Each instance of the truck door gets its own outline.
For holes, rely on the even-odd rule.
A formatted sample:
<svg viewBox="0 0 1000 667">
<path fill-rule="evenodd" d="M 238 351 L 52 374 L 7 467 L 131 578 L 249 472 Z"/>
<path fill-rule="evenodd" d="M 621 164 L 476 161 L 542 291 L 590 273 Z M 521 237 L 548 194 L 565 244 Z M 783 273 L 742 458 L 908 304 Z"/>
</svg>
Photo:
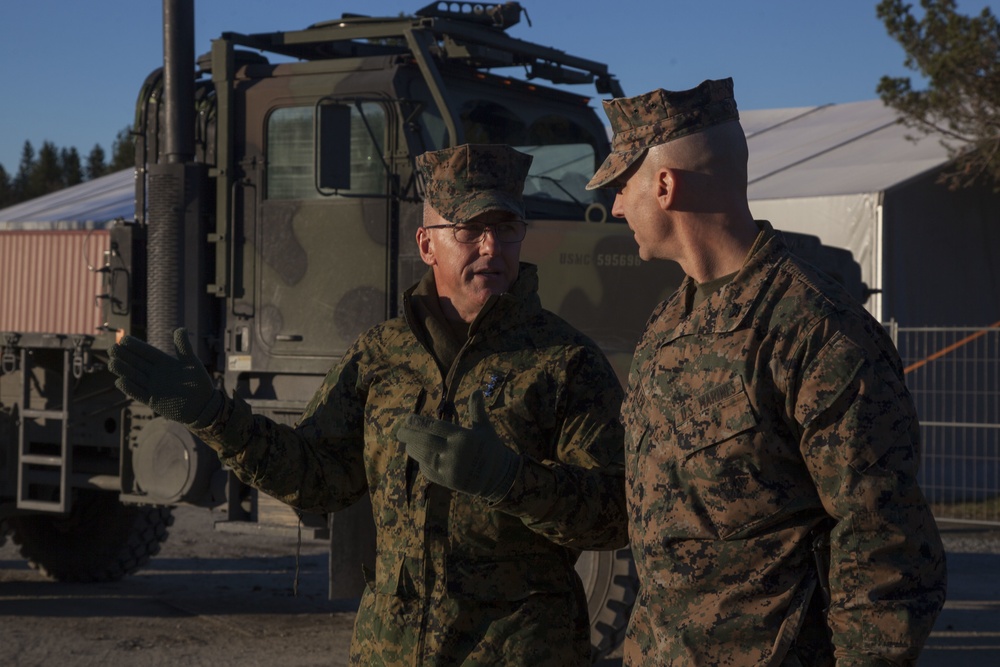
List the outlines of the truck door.
<svg viewBox="0 0 1000 667">
<path fill-rule="evenodd" d="M 260 176 L 253 188 L 244 188 L 243 202 L 257 210 L 244 212 L 244 248 L 241 271 L 245 293 L 243 302 L 234 301 L 234 315 L 252 316 L 251 350 L 254 371 L 324 371 L 364 330 L 387 317 L 387 286 L 389 211 L 386 198 L 389 176 L 384 156 L 390 153 L 391 108 L 377 101 L 359 101 L 341 106 L 349 112 L 349 183 L 333 192 L 319 190 L 316 178 L 318 98 L 267 100 L 269 85 L 257 85 L 246 90 L 247 126 L 259 128 L 260 137 L 249 136 L 244 163 Z"/>
</svg>

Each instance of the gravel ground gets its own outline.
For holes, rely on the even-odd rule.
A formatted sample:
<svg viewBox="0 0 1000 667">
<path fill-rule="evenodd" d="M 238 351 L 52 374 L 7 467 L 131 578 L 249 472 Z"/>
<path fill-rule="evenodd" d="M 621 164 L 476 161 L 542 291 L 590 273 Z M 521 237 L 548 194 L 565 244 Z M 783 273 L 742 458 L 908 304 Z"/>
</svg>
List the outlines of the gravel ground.
<svg viewBox="0 0 1000 667">
<path fill-rule="evenodd" d="M 943 610 L 926 645 L 919 663 L 920 667 L 991 667 L 1000 664 L 1000 526 L 984 526 L 941 521 L 940 526 L 948 558 L 948 597 Z"/>
<path fill-rule="evenodd" d="M 950 553 L 985 554 L 991 554 L 1000 555 L 1000 525 L 990 526 L 942 521 L 939 525 L 946 551 Z"/>
<path fill-rule="evenodd" d="M 121 581 L 103 584 L 61 584 L 48 581 L 24 563 L 10 539 L 0 552 L 0 664 L 22 667 L 79 666 L 133 667 L 137 665 L 201 667 L 345 666 L 356 606 L 327 600 L 327 547 L 325 542 L 305 541 L 297 558 L 295 538 L 286 536 L 223 533 L 213 529 L 213 517 L 207 509 L 176 508 L 174 526 L 161 551 L 145 568 Z"/>
<path fill-rule="evenodd" d="M 345 665 L 355 607 L 326 599 L 328 561 L 324 542 L 305 541 L 296 560 L 296 540 L 287 536 L 224 533 L 213 529 L 213 517 L 206 509 L 178 508 L 170 537 L 148 567 L 122 581 L 108 584 L 71 585 L 48 582 L 20 559 L 11 541 L 0 549 L 0 664 L 27 667 L 54 665 L 124 667 L 170 665 L 263 667 L 282 666 Z M 992 528 L 942 522 L 942 533 L 949 556 L 949 599 L 923 654 L 919 667 L 1000 666 L 1000 526 Z M 618 667 L 622 660 L 614 658 L 601 662 L 601 667 Z"/>
</svg>

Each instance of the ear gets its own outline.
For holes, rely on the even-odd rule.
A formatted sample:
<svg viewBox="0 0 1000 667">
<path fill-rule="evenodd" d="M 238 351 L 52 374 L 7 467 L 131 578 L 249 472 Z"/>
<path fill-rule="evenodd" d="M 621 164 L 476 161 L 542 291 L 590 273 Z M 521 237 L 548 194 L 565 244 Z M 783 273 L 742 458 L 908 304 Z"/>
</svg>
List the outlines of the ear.
<svg viewBox="0 0 1000 667">
<path fill-rule="evenodd" d="M 430 267 L 436 264 L 433 240 L 430 231 L 421 226 L 416 230 L 416 241 L 422 261 Z"/>
<path fill-rule="evenodd" d="M 661 209 L 666 211 L 672 207 L 676 196 L 677 178 L 678 174 L 674 169 L 666 167 L 662 167 L 655 172 L 654 192 Z"/>
</svg>

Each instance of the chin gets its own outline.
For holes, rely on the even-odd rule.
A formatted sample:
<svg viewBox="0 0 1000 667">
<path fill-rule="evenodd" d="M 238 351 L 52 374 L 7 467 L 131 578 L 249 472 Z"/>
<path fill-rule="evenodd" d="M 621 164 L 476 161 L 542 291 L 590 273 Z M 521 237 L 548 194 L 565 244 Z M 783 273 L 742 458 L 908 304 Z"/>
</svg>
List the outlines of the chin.
<svg viewBox="0 0 1000 667">
<path fill-rule="evenodd" d="M 475 280 L 481 284 L 484 289 L 492 293 L 501 293 L 507 290 L 512 282 L 507 276 L 499 274 L 477 274 Z"/>
</svg>

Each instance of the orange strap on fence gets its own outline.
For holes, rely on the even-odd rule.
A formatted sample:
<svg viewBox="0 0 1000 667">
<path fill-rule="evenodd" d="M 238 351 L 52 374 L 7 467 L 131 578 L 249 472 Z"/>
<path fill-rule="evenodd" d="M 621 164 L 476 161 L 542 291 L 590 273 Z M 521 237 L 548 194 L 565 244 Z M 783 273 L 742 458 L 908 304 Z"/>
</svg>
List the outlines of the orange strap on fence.
<svg viewBox="0 0 1000 667">
<path fill-rule="evenodd" d="M 919 368 L 934 360 L 939 358 L 972 341 L 986 334 L 988 331 L 984 329 L 968 336 L 944 348 L 935 352 L 923 359 L 904 368 L 904 375 Z M 1000 320 L 987 327 L 987 329 L 1000 327 Z"/>
</svg>

